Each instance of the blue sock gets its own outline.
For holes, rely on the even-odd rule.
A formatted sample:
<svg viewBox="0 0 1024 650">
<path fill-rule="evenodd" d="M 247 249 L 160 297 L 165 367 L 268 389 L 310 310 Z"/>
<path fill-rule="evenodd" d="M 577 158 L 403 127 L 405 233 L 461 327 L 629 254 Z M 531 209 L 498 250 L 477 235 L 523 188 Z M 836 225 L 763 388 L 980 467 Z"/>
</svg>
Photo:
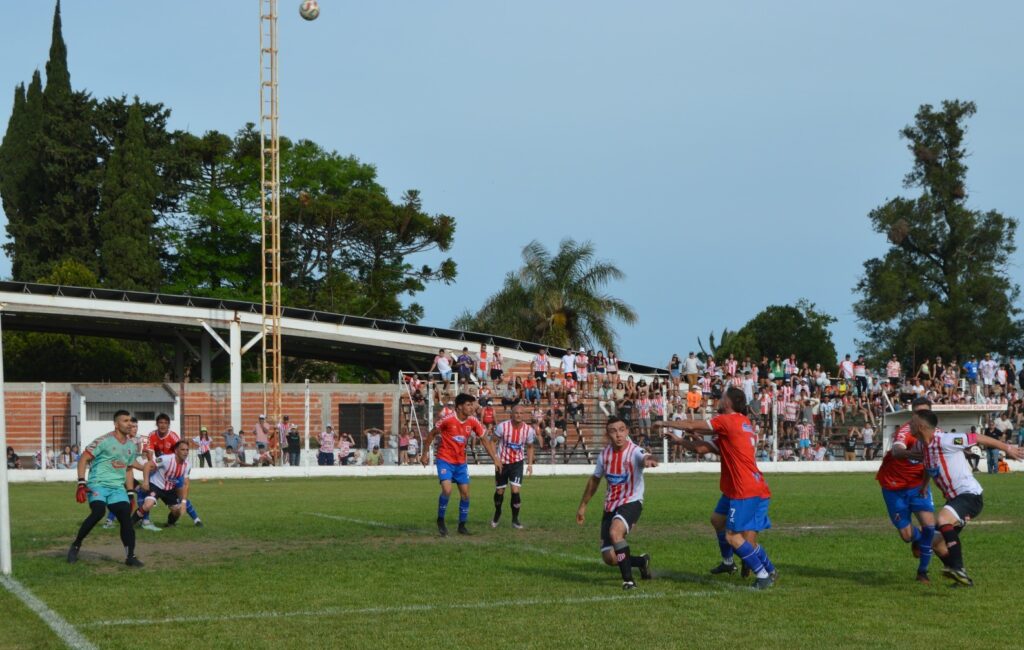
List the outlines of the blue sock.
<svg viewBox="0 0 1024 650">
<path fill-rule="evenodd" d="M 732 564 L 734 551 L 730 544 L 726 540 L 726 533 L 723 531 L 716 533 L 722 559 L 724 564 Z"/>
<path fill-rule="evenodd" d="M 470 503 L 469 499 L 460 499 L 459 504 L 459 524 L 464 523 L 468 520 L 469 508 Z"/>
<path fill-rule="evenodd" d="M 199 516 L 194 508 L 191 500 L 187 500 L 186 505 L 186 509 L 187 513 L 194 521 L 199 519 Z"/>
<path fill-rule="evenodd" d="M 769 574 L 759 556 L 758 549 L 745 540 L 739 548 L 735 549 L 735 553 L 740 556 L 741 560 L 745 563 L 758 578 L 763 578 L 768 576 Z"/>
<path fill-rule="evenodd" d="M 917 527 L 911 526 L 911 538 L 909 541 L 909 543 L 919 542 L 921 538 L 921 531 Z"/>
<path fill-rule="evenodd" d="M 442 493 L 439 497 L 438 504 L 438 519 L 444 520 L 447 508 L 449 502 L 450 496 Z"/>
<path fill-rule="evenodd" d="M 106 519 L 109 521 L 114 521 L 115 517 L 113 512 L 108 511 Z"/>
<path fill-rule="evenodd" d="M 935 532 L 935 528 L 930 526 L 923 526 L 920 532 L 920 545 L 919 572 L 927 572 L 933 553 L 932 545 Z"/>
<path fill-rule="evenodd" d="M 757 556 L 761 561 L 766 570 L 769 574 L 774 572 L 775 568 L 773 564 L 768 557 L 763 545 L 757 545 Z"/>
</svg>

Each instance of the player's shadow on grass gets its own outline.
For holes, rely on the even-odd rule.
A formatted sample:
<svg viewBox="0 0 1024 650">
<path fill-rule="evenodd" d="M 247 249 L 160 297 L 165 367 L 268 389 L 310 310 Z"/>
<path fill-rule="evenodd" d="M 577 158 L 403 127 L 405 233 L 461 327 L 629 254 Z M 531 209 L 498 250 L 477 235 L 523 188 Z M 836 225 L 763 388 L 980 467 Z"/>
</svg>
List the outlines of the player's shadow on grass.
<svg viewBox="0 0 1024 650">
<path fill-rule="evenodd" d="M 505 566 L 509 571 L 523 574 L 529 576 L 542 576 L 561 580 L 565 582 L 572 582 L 593 585 L 596 578 L 600 577 L 602 568 L 594 564 L 586 564 L 580 563 L 580 568 L 574 568 L 567 566 L 557 566 L 553 565 L 541 566 Z M 616 567 L 608 567 L 613 569 Z"/>
<path fill-rule="evenodd" d="M 778 563 L 780 575 L 783 579 L 787 576 L 815 578 L 839 579 L 866 586 L 890 586 L 908 583 L 908 576 L 901 573 L 891 571 L 851 570 L 834 567 L 820 567 Z"/>
</svg>

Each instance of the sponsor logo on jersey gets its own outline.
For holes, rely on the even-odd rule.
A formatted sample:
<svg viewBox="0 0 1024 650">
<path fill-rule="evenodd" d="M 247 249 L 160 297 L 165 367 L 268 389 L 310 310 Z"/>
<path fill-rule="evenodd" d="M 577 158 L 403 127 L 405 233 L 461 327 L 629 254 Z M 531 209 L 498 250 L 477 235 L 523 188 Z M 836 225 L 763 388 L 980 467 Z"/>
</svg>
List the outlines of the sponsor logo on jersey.
<svg viewBox="0 0 1024 650">
<path fill-rule="evenodd" d="M 606 474 L 606 478 L 608 485 L 620 485 L 625 484 L 628 480 L 628 474 L 612 474 L 608 473 L 610 474 Z"/>
<path fill-rule="evenodd" d="M 454 436 L 453 439 L 456 442 L 461 443 L 465 443 L 467 437 L 463 436 Z"/>
<path fill-rule="evenodd" d="M 117 460 L 113 460 L 111 463 L 112 467 L 116 469 L 124 469 L 128 466 L 127 465 L 124 461 Z"/>
</svg>

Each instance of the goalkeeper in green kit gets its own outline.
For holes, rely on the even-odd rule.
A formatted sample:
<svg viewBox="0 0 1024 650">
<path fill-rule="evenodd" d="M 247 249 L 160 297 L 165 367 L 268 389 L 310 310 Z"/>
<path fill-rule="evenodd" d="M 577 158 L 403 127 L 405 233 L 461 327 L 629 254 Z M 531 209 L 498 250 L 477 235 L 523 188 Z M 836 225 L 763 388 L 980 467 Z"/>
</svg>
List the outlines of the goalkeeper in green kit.
<svg viewBox="0 0 1024 650">
<path fill-rule="evenodd" d="M 82 542 L 96 524 L 103 519 L 107 509 L 114 514 L 120 524 L 120 536 L 126 552 L 126 565 L 141 568 L 144 564 L 135 557 L 135 533 L 131 520 L 132 506 L 129 495 L 129 489 L 133 489 L 134 480 L 130 469 L 136 457 L 136 448 L 131 436 L 133 430 L 130 413 L 121 409 L 113 415 L 114 430 L 96 439 L 84 450 L 78 463 L 78 484 L 75 497 L 79 504 L 89 502 L 90 514 L 83 522 L 67 554 L 67 562 L 72 563 L 77 561 Z M 88 481 L 84 478 L 88 467 Z"/>
</svg>

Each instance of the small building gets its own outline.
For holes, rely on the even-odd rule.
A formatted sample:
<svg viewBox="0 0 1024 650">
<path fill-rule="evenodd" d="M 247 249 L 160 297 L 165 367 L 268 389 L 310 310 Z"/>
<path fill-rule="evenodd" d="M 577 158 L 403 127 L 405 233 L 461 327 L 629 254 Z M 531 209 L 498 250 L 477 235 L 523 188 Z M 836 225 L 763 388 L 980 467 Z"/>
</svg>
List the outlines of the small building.
<svg viewBox="0 0 1024 650">
<path fill-rule="evenodd" d="M 156 428 L 156 417 L 162 413 L 167 414 L 171 421 L 170 429 L 180 432 L 179 396 L 165 384 L 147 385 L 72 384 L 70 411 L 80 424 L 80 443 L 83 448 L 98 437 L 112 430 L 113 414 L 119 410 L 127 410 L 139 419 L 139 435 L 145 435 Z"/>
</svg>

